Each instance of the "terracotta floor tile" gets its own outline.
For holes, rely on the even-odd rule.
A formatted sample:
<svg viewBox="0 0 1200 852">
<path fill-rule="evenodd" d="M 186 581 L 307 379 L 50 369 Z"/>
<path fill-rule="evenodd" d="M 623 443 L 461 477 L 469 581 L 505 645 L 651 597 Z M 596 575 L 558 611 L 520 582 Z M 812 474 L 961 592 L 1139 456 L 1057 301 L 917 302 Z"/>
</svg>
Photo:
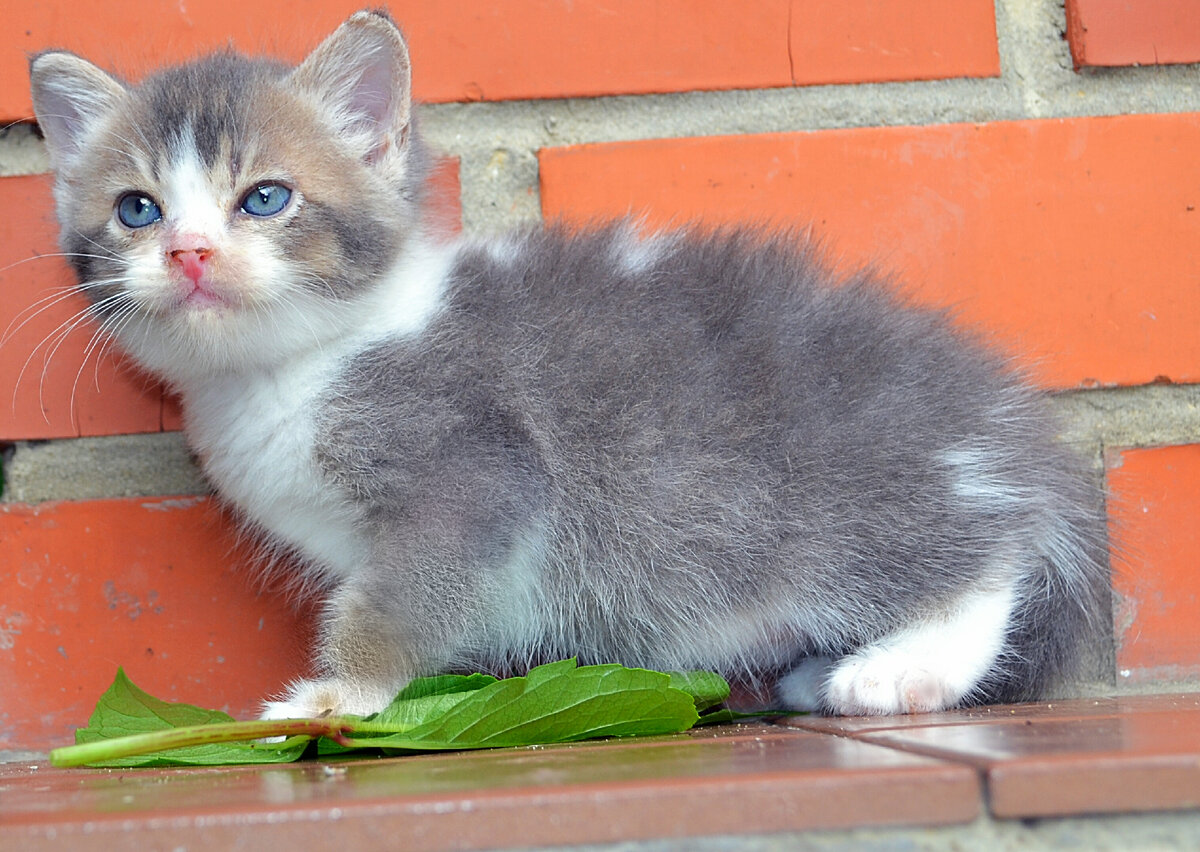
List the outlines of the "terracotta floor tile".
<svg viewBox="0 0 1200 852">
<path fill-rule="evenodd" d="M 1047 705 L 991 708 L 991 714 L 942 714 L 921 725 L 917 716 L 908 727 L 842 729 L 858 740 L 973 764 L 985 770 L 991 810 L 995 817 L 1032 817 L 1174 809 L 1200 807 L 1200 697 L 1179 695 L 1064 702 Z"/>
<path fill-rule="evenodd" d="M 962 823 L 980 813 L 979 773 L 969 767 L 839 737 L 754 724 L 658 740 L 397 758 L 329 765 L 311 763 L 281 767 L 183 770 L 60 770 L 14 765 L 0 769 L 0 833 L 27 852 L 55 848 L 68 839 L 76 849 L 105 848 L 136 835 L 137 848 L 239 849 L 296 844 L 306 849 L 437 848 L 463 849 L 877 825 Z M 314 824 L 337 820 L 337 831 L 324 831 Z"/>
<path fill-rule="evenodd" d="M 958 725 L 998 719 L 1017 718 L 1019 714 L 1037 712 L 1047 705 L 1005 705 L 973 708 L 934 713 L 886 716 L 827 716 L 809 715 L 781 718 L 775 721 L 780 725 L 818 732 L 850 735 L 884 730 L 928 727 L 934 725 Z"/>
<path fill-rule="evenodd" d="M 974 707 L 938 713 L 886 716 L 830 717 L 806 715 L 775 720 L 779 725 L 829 733 L 852 734 L 893 729 L 916 728 L 945 725 L 962 725 L 986 722 L 1021 721 L 1028 719 L 1059 718 L 1081 716 L 1109 716 L 1122 714 L 1174 710 L 1200 710 L 1200 693 L 1175 693 L 1167 694 L 1065 699 L 1047 702 Z"/>
<path fill-rule="evenodd" d="M 1200 756 L 1200 713 L 1168 712 L 1104 716 L 1054 717 L 988 721 L 963 725 L 938 725 L 872 732 L 859 735 L 864 741 L 904 747 L 952 759 L 964 759 L 985 767 L 1006 761 L 1026 760 L 1037 761 L 1059 756 L 1084 757 L 1100 754 L 1137 756 L 1194 752 Z"/>
</svg>

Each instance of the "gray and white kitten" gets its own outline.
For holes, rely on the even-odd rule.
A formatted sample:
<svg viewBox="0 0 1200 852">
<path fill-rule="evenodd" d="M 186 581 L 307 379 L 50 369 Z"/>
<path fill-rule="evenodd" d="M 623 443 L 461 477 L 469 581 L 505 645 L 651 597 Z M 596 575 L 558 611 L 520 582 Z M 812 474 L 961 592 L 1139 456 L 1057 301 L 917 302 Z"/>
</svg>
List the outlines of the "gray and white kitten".
<svg viewBox="0 0 1200 852">
<path fill-rule="evenodd" d="M 866 276 L 835 282 L 813 249 L 797 239 L 746 231 L 675 231 L 642 238 L 626 223 L 577 234 L 549 227 L 490 242 L 431 240 L 421 210 L 426 158 L 414 129 L 406 42 L 385 15 L 353 15 L 295 69 L 223 52 L 127 86 L 70 52 L 42 52 L 30 66 L 35 106 L 54 166 L 61 235 L 98 323 L 183 397 L 187 437 L 219 492 L 276 546 L 292 549 L 328 589 L 318 656 L 321 678 L 297 683 L 265 712 L 271 718 L 379 710 L 410 678 L 449 669 L 505 670 L 560 657 L 669 669 L 704 668 L 773 683 L 789 705 L 843 714 L 927 711 L 973 702 L 1033 698 L 1055 685 L 1107 608 L 1102 497 L 1081 463 L 1059 444 L 1040 397 L 939 313 L 907 307 Z"/>
</svg>

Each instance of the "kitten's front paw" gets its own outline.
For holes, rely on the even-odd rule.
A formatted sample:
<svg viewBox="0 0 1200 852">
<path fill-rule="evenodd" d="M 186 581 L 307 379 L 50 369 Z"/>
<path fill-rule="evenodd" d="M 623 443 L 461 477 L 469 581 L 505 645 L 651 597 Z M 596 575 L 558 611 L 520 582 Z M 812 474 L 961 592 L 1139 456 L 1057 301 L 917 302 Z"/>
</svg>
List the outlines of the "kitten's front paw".
<svg viewBox="0 0 1200 852">
<path fill-rule="evenodd" d="M 397 690 L 388 689 L 377 684 L 363 683 L 335 678 L 322 680 L 298 681 L 291 685 L 281 700 L 265 702 L 260 719 L 279 719 L 316 718 L 345 715 L 366 716 L 387 707 Z"/>
<path fill-rule="evenodd" d="M 811 657 L 801 660 L 796 667 L 778 680 L 775 687 L 775 692 L 779 700 L 789 709 L 802 711 L 819 712 L 825 707 L 824 694 L 834 661 L 828 657 Z"/>
</svg>

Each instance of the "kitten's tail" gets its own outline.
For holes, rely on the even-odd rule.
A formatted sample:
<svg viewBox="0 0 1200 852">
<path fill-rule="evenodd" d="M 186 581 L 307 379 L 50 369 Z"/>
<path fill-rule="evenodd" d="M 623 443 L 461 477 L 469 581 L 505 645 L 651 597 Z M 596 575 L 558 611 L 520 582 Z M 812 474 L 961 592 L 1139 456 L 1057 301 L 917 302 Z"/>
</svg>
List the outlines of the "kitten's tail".
<svg viewBox="0 0 1200 852">
<path fill-rule="evenodd" d="M 1037 509 L 1040 525 L 1031 549 L 1033 559 L 1017 589 L 1019 597 L 997 674 L 981 685 L 983 701 L 1003 703 L 1077 694 L 1082 686 L 1111 684 L 1114 670 L 1111 634 L 1112 603 L 1108 532 L 1105 524 L 1104 493 L 1096 477 L 1072 454 L 1062 447 L 1060 457 L 1043 472 L 1048 476 Z"/>
</svg>

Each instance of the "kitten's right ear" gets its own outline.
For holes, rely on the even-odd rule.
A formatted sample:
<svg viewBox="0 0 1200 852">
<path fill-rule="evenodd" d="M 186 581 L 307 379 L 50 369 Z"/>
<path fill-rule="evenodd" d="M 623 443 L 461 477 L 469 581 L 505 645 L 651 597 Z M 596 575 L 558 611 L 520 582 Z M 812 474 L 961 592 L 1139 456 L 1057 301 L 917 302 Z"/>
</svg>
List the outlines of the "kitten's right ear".
<svg viewBox="0 0 1200 852">
<path fill-rule="evenodd" d="M 292 83 L 306 93 L 329 115 L 341 136 L 349 144 L 360 149 L 364 159 L 373 163 L 384 159 L 403 148 L 411 120 L 411 68 L 408 50 L 401 32 L 384 12 L 359 12 L 353 15 L 319 45 L 291 74 Z"/>
<path fill-rule="evenodd" d="M 82 149 L 88 132 L 93 123 L 112 109 L 126 91 L 121 83 L 93 64 L 71 53 L 63 51 L 46 51 L 33 57 L 30 64 L 31 91 L 36 117 L 46 142 L 52 165 L 58 170 L 70 166 Z"/>
</svg>

